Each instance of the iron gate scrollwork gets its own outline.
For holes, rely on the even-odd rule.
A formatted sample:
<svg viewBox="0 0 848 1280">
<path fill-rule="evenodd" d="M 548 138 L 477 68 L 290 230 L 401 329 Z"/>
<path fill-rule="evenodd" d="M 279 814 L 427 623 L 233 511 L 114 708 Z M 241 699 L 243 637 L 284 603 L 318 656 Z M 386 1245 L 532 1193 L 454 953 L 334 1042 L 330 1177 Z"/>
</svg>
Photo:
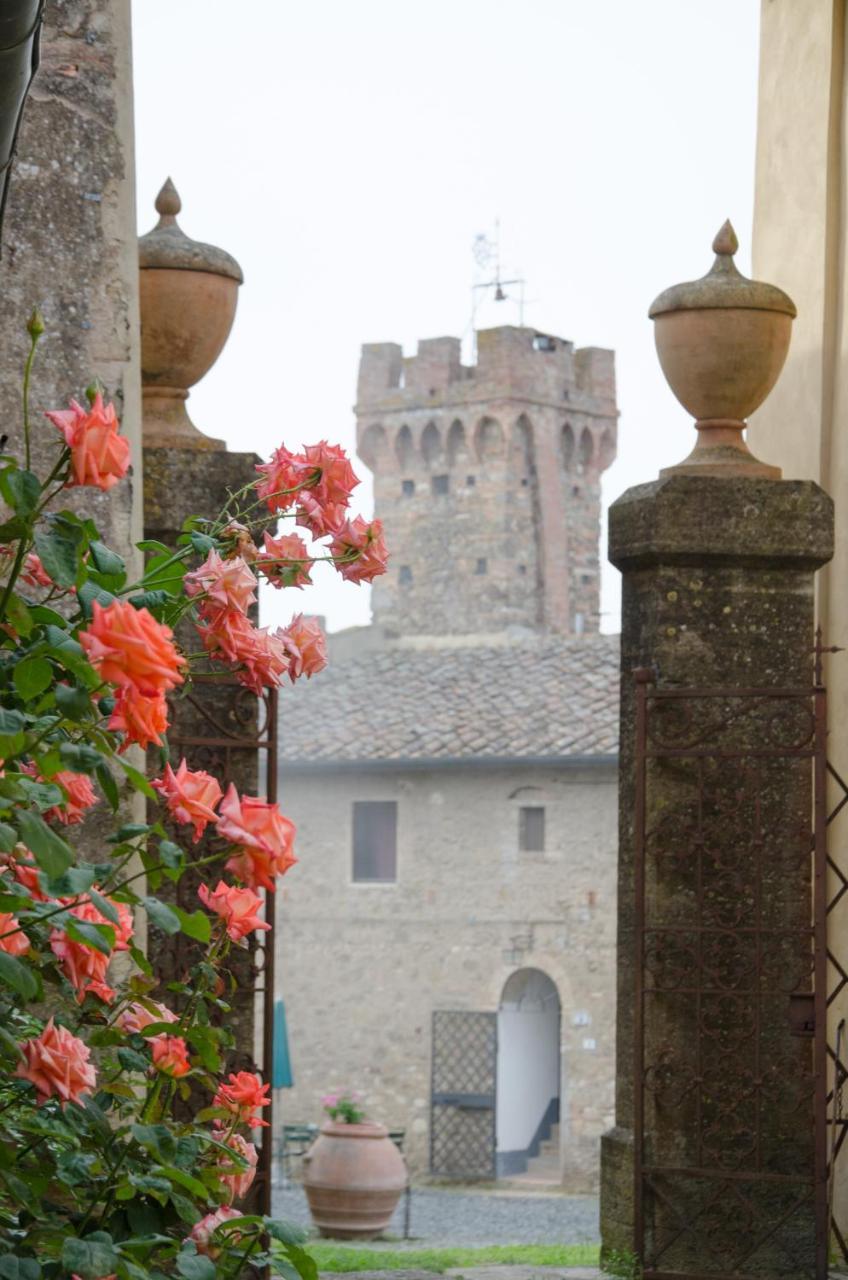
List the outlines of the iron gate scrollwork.
<svg viewBox="0 0 848 1280">
<path fill-rule="evenodd" d="M 821 684 L 798 688 L 657 688 L 646 670 L 636 675 L 634 1191 L 635 1250 L 648 1280 L 678 1277 L 827 1277 L 828 1214 L 826 1056 L 826 704 Z"/>
<path fill-rule="evenodd" d="M 169 698 L 169 745 L 173 763 L 185 756 L 191 768 L 209 771 L 226 788 L 234 781 L 239 791 L 263 795 L 271 803 L 277 799 L 277 688 L 267 687 L 258 695 L 226 673 L 194 674 L 190 687 Z M 246 949 L 233 950 L 231 967 L 238 985 L 231 999 L 233 1027 L 237 1034 L 241 1014 L 252 1027 L 254 1002 L 260 1000 L 263 1018 L 261 1064 L 254 1062 L 254 1045 L 239 1042 L 231 1069 L 262 1069 L 264 1079 L 270 1080 L 273 1049 L 275 894 L 265 894 L 265 919 L 272 931 L 250 937 Z M 257 1175 L 250 1197 L 268 1214 L 271 1210 L 271 1190 L 273 1119 L 271 1106 L 263 1113 L 271 1127 L 263 1128 Z M 179 975 L 195 961 L 196 945 L 182 932 L 169 938 L 153 961 L 157 968 L 164 963 Z M 201 872 L 187 872 L 172 890 L 176 904 L 189 911 L 195 910 Z M 210 852 L 215 829 L 211 827 L 193 848 L 195 856 L 203 857 Z M 168 885 L 164 885 L 160 896 L 168 897 Z"/>
<path fill-rule="evenodd" d="M 432 1071 L 430 1149 L 430 1169 L 434 1176 L 463 1180 L 494 1179 L 496 1175 L 496 1117 L 497 1013 L 470 1011 L 435 1011 L 432 1022 Z"/>
</svg>

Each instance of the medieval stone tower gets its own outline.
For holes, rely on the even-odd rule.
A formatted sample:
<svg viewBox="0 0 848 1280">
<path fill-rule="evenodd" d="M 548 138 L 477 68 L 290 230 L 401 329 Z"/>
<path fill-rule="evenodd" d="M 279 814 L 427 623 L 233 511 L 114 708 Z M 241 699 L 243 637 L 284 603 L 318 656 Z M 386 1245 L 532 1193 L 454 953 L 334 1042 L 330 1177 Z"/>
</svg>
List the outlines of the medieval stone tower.
<svg viewBox="0 0 848 1280">
<path fill-rule="evenodd" d="M 574 349 L 573 343 L 526 328 L 507 326 L 478 332 L 477 364 L 462 365 L 459 338 L 445 337 L 420 341 L 416 356 L 405 358 L 399 344 L 370 344 L 362 348 L 356 407 L 359 454 L 374 473 L 376 514 L 384 521 L 392 556 L 389 573 L 374 583 L 373 618 L 390 635 L 488 635 L 514 626 L 570 635 L 599 630 L 600 476 L 615 458 L 617 421 L 613 351 L 596 348 Z"/>
</svg>

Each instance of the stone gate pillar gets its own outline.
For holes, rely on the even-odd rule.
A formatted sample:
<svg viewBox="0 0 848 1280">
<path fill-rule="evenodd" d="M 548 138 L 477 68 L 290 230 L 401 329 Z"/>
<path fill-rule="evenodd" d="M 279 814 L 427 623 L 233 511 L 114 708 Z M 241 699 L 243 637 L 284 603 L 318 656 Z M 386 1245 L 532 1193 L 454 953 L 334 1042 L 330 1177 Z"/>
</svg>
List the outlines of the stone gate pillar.
<svg viewBox="0 0 848 1280">
<path fill-rule="evenodd" d="M 678 702 L 676 733 L 702 749 L 703 758 L 650 764 L 644 816 L 648 905 L 672 927 L 646 945 L 646 986 L 675 988 L 676 997 L 655 1002 L 645 1036 L 644 1159 L 680 1169 L 646 1193 L 643 1238 L 660 1257 L 646 1260 L 645 1275 L 815 1276 L 815 1197 L 795 1190 L 813 1168 L 812 1041 L 789 1034 L 790 992 L 810 989 L 812 761 L 774 756 L 748 763 L 721 754 L 725 741 L 761 746 L 771 730 L 755 724 L 732 689 L 811 689 L 814 639 L 814 573 L 832 556 L 833 504 L 815 483 L 788 479 L 751 456 L 741 437 L 746 418 L 768 394 L 785 359 L 794 306 L 780 290 L 742 278 L 732 262 L 737 243 L 728 223 L 715 240 L 716 263 L 704 279 L 665 291 L 651 309 L 661 362 L 674 392 L 697 420 L 698 443 L 687 461 L 626 492 L 610 509 L 609 557 L 623 574 L 619 864 L 616 1125 L 602 1140 L 601 1230 L 604 1252 L 634 1253 L 634 1145 L 637 983 L 636 822 L 636 669 L 657 690 L 731 690 L 713 701 L 709 715 Z M 792 955 L 779 953 L 776 937 L 799 939 Z"/>
<path fill-rule="evenodd" d="M 187 516 L 213 516 L 226 507 L 228 496 L 256 478 L 254 453 L 228 452 L 223 441 L 208 438 L 192 423 L 186 411 L 188 388 L 200 380 L 216 360 L 230 333 L 242 273 L 236 261 L 222 249 L 190 240 L 176 223 L 182 202 L 169 179 L 155 200 L 160 223 L 139 241 L 145 536 L 174 546 Z M 234 782 L 240 794 L 265 795 L 265 779 L 260 777 L 260 731 L 270 723 L 267 705 L 228 675 L 209 667 L 210 675 L 195 677 L 189 696 L 172 699 L 169 742 L 175 765 L 183 755 L 191 768 L 209 770 L 225 785 Z M 227 1021 L 235 1036 L 236 1048 L 228 1070 L 253 1070 L 264 1055 L 257 1018 L 258 953 L 253 942 L 247 949 L 233 949 L 230 963 L 236 980 Z M 196 944 L 181 934 L 168 938 L 159 933 L 149 955 L 162 980 L 183 976 L 196 957 Z M 171 893 L 186 911 L 197 908 L 198 873 L 186 873 L 176 887 L 163 883 L 156 893 L 167 900 Z M 265 1151 L 252 1197 L 261 1201 L 268 1194 L 269 1149 Z M 200 647 L 194 626 L 186 622 L 181 640 L 189 651 Z M 203 857 L 212 829 L 192 849 Z M 174 840 L 184 841 L 184 831 L 175 831 Z"/>
</svg>

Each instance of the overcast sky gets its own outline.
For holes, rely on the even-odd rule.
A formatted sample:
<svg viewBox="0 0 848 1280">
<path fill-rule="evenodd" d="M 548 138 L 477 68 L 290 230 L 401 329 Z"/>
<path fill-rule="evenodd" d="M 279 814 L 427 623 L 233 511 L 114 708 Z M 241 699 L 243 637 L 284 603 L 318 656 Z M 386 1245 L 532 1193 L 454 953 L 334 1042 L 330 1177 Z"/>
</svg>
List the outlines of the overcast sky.
<svg viewBox="0 0 848 1280">
<path fill-rule="evenodd" d="M 146 232 L 155 220 L 152 203 L 164 177 L 171 175 L 183 199 L 182 227 L 193 237 L 219 244 L 239 259 L 245 274 L 233 335 L 215 368 L 192 394 L 189 407 L 196 425 L 234 447 L 266 455 L 281 441 L 292 447 L 323 438 L 354 448 L 353 404 L 360 343 L 397 340 L 411 355 L 419 338 L 468 332 L 473 239 L 500 220 L 503 265 L 527 278 L 526 323 L 574 341 L 616 350 L 620 412 L 619 457 L 605 477 L 605 501 L 689 453 L 691 427 L 658 371 L 647 307 L 665 285 L 702 274 L 711 263 L 710 239 L 730 215 L 742 243 L 737 264 L 750 270 L 759 0 L 379 0 L 134 0 L 134 49 L 139 227 Z M 327 572 L 309 593 L 283 592 L 265 604 L 265 622 L 286 622 L 295 606 L 326 615 L 331 630 L 369 621 L 368 593 Z M 604 568 L 603 629 L 618 629 L 618 574 Z M 509 300 L 484 311 L 482 325 L 519 322 Z M 364 482 L 355 493 L 356 509 L 371 513 L 370 476 L 356 463 Z"/>
</svg>

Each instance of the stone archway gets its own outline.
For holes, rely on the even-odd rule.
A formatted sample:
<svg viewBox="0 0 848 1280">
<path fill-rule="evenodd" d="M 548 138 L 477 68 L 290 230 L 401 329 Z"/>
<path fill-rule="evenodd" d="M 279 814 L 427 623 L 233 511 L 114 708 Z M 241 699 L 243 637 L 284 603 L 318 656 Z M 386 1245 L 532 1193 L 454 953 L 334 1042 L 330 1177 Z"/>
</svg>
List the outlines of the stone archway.
<svg viewBox="0 0 848 1280">
<path fill-rule="evenodd" d="M 530 1180 L 560 1182 L 559 1121 L 560 1091 L 560 1001 L 556 986 L 549 976 L 536 968 L 525 968 L 514 972 L 503 986 L 498 1014 L 497 1111 L 497 1164 L 499 1177 L 525 1176 Z"/>
</svg>

